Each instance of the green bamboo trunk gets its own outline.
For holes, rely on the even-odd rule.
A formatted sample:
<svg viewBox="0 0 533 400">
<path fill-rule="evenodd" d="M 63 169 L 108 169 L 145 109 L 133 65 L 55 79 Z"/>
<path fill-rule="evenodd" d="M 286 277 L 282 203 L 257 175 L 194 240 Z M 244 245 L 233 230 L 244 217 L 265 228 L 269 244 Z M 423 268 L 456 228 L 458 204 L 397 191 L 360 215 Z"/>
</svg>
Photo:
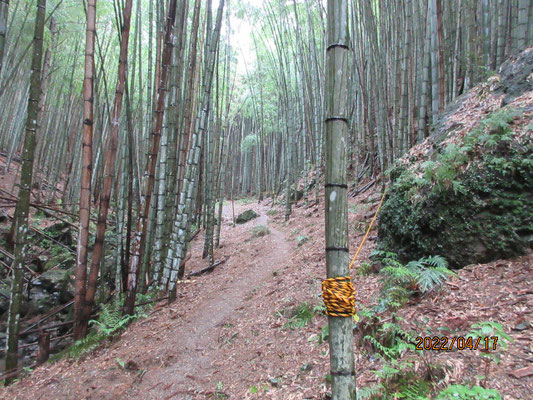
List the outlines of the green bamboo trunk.
<svg viewBox="0 0 533 400">
<path fill-rule="evenodd" d="M 32 173 L 36 140 L 36 132 L 38 128 L 38 105 L 40 93 L 42 57 L 43 49 L 43 40 L 46 4 L 46 0 L 38 0 L 33 42 L 32 70 L 30 88 L 30 92 L 27 109 L 27 116 L 22 160 L 20 184 L 14 222 L 14 259 L 12 264 L 13 276 L 8 314 L 7 333 L 7 346 L 5 366 L 6 371 L 17 369 L 18 355 L 18 344 L 20 325 L 20 310 L 22 299 L 23 274 L 27 248 L 28 217 L 32 179 Z"/>
<path fill-rule="evenodd" d="M 325 200 L 326 218 L 326 261 L 328 278 L 349 275 L 348 266 L 349 259 L 348 240 L 346 154 L 348 123 L 348 112 L 347 104 L 349 49 L 347 0 L 328 0 L 328 45 L 326 59 L 326 85 L 325 89 L 326 103 L 326 176 Z M 330 367 L 333 400 L 356 400 L 352 318 L 331 317 L 327 319 L 329 324 Z"/>
</svg>

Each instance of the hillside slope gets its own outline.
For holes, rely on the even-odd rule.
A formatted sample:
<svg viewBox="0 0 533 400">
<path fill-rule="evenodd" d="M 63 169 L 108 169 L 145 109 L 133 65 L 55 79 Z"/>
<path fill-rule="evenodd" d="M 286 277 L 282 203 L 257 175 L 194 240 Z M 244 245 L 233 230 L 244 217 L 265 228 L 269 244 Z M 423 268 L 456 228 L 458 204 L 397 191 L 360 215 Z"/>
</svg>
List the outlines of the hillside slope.
<svg viewBox="0 0 533 400">
<path fill-rule="evenodd" d="M 289 222 L 283 222 L 282 209 L 267 219 L 272 234 L 258 238 L 251 238 L 252 225 L 231 227 L 226 217 L 223 228 L 223 247 L 217 251 L 216 258 L 231 257 L 211 274 L 181 282 L 178 301 L 170 306 L 160 302 L 147 318 L 134 322 L 128 330 L 112 342 L 77 360 L 64 360 L 40 367 L 16 384 L 0 390 L 0 397 L 18 399 L 36 398 L 149 399 L 205 399 L 212 398 L 261 399 L 322 399 L 328 391 L 328 344 L 319 340 L 327 317 L 312 311 L 313 307 L 320 305 L 320 283 L 325 273 L 322 209 L 299 204 Z M 441 385 L 464 382 L 479 383 L 479 375 L 487 373 L 486 386 L 499 389 L 506 399 L 526 399 L 533 389 L 533 377 L 514 378 L 510 373 L 531 364 L 533 357 L 531 346 L 532 273 L 533 255 L 519 259 L 472 266 L 464 269 L 440 291 L 420 299 L 412 299 L 399 313 L 407 319 L 406 327 L 424 333 L 423 328 L 449 326 L 457 336 L 467 331 L 474 322 L 491 319 L 503 323 L 507 332 L 514 340 L 503 354 L 501 362 L 490 366 L 488 373 L 480 351 L 424 352 L 427 362 L 444 364 Z M 365 193 L 350 203 L 351 249 L 358 243 L 377 203 L 379 193 Z M 357 379 L 359 387 L 369 387 L 379 380 L 372 371 L 380 369 L 381 362 L 356 329 Z M 375 303 L 379 288 L 379 275 L 355 277 L 359 310 Z M 201 240 L 196 238 L 191 261 L 191 270 L 199 269 L 204 263 L 200 258 Z M 269 208 L 255 204 L 238 206 L 237 211 L 253 208 L 264 217 Z M 360 262 L 366 261 L 374 245 L 375 232 L 363 250 Z M 228 306 L 217 310 L 215 305 L 228 297 Z M 307 308 L 311 310 L 309 321 L 299 317 Z M 215 312 L 213 321 L 205 318 Z M 284 235 L 285 245 L 277 242 Z"/>
<path fill-rule="evenodd" d="M 323 206 L 308 205 L 302 200 L 295 207 L 290 220 L 285 223 L 282 205 L 241 202 L 236 205 L 236 213 L 253 208 L 261 217 L 234 228 L 231 223 L 231 205 L 225 205 L 220 248 L 215 251 L 215 259 L 227 261 L 211 273 L 180 282 L 177 301 L 171 305 L 161 302 L 144 318 L 137 320 L 124 332 L 95 350 L 76 359 L 65 359 L 39 367 L 10 387 L 0 389 L 0 398 L 21 399 L 41 398 L 130 399 L 326 399 L 328 391 L 329 358 L 327 340 L 327 319 L 323 313 L 319 287 L 325 275 Z M 476 386 L 498 390 L 506 400 L 529 399 L 533 390 L 533 255 L 526 245 L 520 249 L 522 256 L 483 263 L 460 261 L 468 265 L 437 289 L 424 294 L 415 291 L 395 310 L 381 308 L 384 275 L 369 259 L 378 239 L 376 227 L 365 244 L 353 274 L 356 289 L 358 317 L 354 320 L 357 384 L 361 394 L 382 391 L 392 393 L 424 385 L 428 397 L 451 385 Z M 401 173 L 410 170 L 414 178 L 423 179 L 425 169 L 436 172 L 438 165 L 423 164 L 433 157 L 435 163 L 443 162 L 437 149 L 460 143 L 485 119 L 504 107 L 521 110 L 504 124 L 514 133 L 511 141 L 502 140 L 520 153 L 512 162 L 530 162 L 532 91 L 507 93 L 497 80 L 474 88 L 445 118 L 433 137 L 409 152 Z M 417 352 L 404 349 L 396 359 L 388 359 L 383 350 L 385 340 L 400 339 L 413 346 L 415 337 L 464 337 L 477 330 L 499 337 L 499 343 L 493 351 L 467 349 L 446 351 L 426 350 Z M 349 200 L 349 232 L 351 252 L 358 246 L 381 198 L 378 187 Z M 478 239 L 471 233 L 460 242 L 450 242 L 449 252 L 427 240 L 429 251 L 397 247 L 406 262 L 428 254 L 434 255 L 473 254 L 468 248 Z M 440 181 L 431 173 L 422 189 L 415 184 L 410 186 L 408 193 L 423 197 L 436 188 L 446 195 L 453 195 L 455 178 Z M 401 209 L 385 205 L 379 228 L 381 239 L 388 229 L 387 213 L 410 219 L 411 204 L 406 202 Z M 203 239 L 200 234 L 194 241 L 187 272 L 200 270 L 206 263 L 201 257 Z M 514 217 L 517 224 L 528 224 L 527 215 L 531 192 L 519 179 L 522 211 Z M 471 169 L 472 162 L 457 164 L 454 178 Z M 253 228 L 266 225 L 270 233 L 257 237 Z M 404 224 L 415 240 L 423 232 Z M 479 147 L 474 146 L 473 159 L 480 160 Z M 442 200 L 433 209 L 444 209 L 448 203 Z M 482 330 L 501 324 L 501 330 Z M 393 188 L 392 196 L 404 193 Z"/>
<path fill-rule="evenodd" d="M 533 247 L 533 135 L 533 47 L 502 64 L 498 74 L 478 86 L 451 105 L 438 120 L 431 137 L 410 151 L 391 172 L 392 181 L 380 218 L 380 248 L 394 251 L 405 261 L 435 254 L 442 255 L 456 268 L 474 263 L 491 261 L 500 258 L 509 258 L 524 254 Z"/>
</svg>

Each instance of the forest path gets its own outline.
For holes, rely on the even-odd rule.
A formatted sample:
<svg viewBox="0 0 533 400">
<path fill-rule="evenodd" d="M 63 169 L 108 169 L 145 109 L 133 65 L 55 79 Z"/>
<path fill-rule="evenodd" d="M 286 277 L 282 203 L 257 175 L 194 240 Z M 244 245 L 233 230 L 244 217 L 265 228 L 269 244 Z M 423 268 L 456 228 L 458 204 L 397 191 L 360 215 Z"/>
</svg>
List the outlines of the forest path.
<svg viewBox="0 0 533 400">
<path fill-rule="evenodd" d="M 253 295 L 265 281 L 273 280 L 273 273 L 290 260 L 290 247 L 284 233 L 278 230 L 268 221 L 267 212 L 269 208 L 261 205 L 240 205 L 236 207 L 236 213 L 251 208 L 261 215 L 257 218 L 234 228 L 230 225 L 232 217 L 231 204 L 224 206 L 223 213 L 224 226 L 221 236 L 229 241 L 224 246 L 230 258 L 223 266 L 224 272 L 204 276 L 200 279 L 209 281 L 202 290 L 202 295 L 191 314 L 185 314 L 186 322 L 177 329 L 167 331 L 167 340 L 163 347 L 168 348 L 175 363 L 160 369 L 148 370 L 140 384 L 127 393 L 126 397 L 134 396 L 147 399 L 174 398 L 183 398 L 185 394 L 193 395 L 194 391 L 190 389 L 191 381 L 205 389 L 215 390 L 217 381 L 216 372 L 223 367 L 223 359 L 227 358 L 225 343 L 231 342 L 233 338 L 225 338 L 221 344 L 220 327 L 232 327 L 231 320 L 247 317 L 247 302 L 253 301 Z M 269 226 L 270 234 L 262 237 L 251 239 L 250 230 L 259 225 Z M 245 250 L 251 250 L 253 258 L 247 257 Z M 199 244 L 203 245 L 203 240 L 198 240 Z"/>
<path fill-rule="evenodd" d="M 34 372 L 17 384 L 4 388 L 0 387 L 0 398 L 21 399 L 136 399 L 199 400 L 221 398 L 239 393 L 236 398 L 245 399 L 250 393 L 250 388 L 293 370 L 296 363 L 286 354 L 297 355 L 307 342 L 307 336 L 299 334 L 291 338 L 292 331 L 281 329 L 285 317 L 280 314 L 285 308 L 300 304 L 292 288 L 309 278 L 303 274 L 290 275 L 295 266 L 296 246 L 289 233 L 280 210 L 274 211 L 270 217 L 267 212 L 272 209 L 266 202 L 242 204 L 235 202 L 235 215 L 252 208 L 260 216 L 244 224 L 232 226 L 232 210 L 231 203 L 224 206 L 220 246 L 215 251 L 215 260 L 227 259 L 210 273 L 178 283 L 177 300 L 169 306 L 163 300 L 110 343 L 75 359 L 65 359 L 36 368 Z M 207 267 L 207 260 L 201 258 L 205 238 L 200 234 L 191 243 L 191 258 L 186 265 L 186 274 Z M 268 226 L 270 233 L 261 237 L 252 237 L 252 229 L 259 225 Z M 297 220 L 291 220 L 289 228 L 296 229 Z M 283 391 L 282 400 L 288 399 Z"/>
</svg>

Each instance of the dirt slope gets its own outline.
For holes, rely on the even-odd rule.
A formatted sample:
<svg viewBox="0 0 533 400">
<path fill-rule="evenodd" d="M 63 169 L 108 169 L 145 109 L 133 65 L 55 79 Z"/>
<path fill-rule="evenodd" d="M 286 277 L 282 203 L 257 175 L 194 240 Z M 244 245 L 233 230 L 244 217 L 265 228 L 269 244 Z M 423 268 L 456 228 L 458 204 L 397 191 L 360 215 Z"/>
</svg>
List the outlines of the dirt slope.
<svg viewBox="0 0 533 400">
<path fill-rule="evenodd" d="M 170 306 L 159 304 L 148 318 L 136 322 L 115 342 L 76 361 L 63 361 L 41 367 L 20 382 L 6 389 L 0 389 L 0 398 L 25 399 L 239 399 L 324 399 L 328 389 L 325 377 L 329 367 L 328 345 L 317 340 L 327 319 L 319 314 L 306 326 L 291 330 L 285 324 L 303 302 L 320 305 L 320 283 L 325 274 L 323 212 L 322 207 L 297 206 L 289 222 L 285 224 L 281 208 L 275 216 L 266 217 L 267 205 L 238 205 L 236 212 L 253 207 L 262 216 L 236 229 L 228 225 L 229 207 L 225 211 L 222 246 L 216 253 L 217 259 L 230 255 L 229 260 L 211 274 L 180 284 L 178 301 Z M 503 354 L 501 362 L 487 370 L 479 351 L 425 352 L 426 360 L 446 365 L 442 383 L 460 383 L 481 384 L 479 375 L 488 374 L 486 386 L 500 390 L 505 400 L 528 399 L 533 391 L 533 377 L 515 378 L 511 373 L 533 363 L 531 313 L 533 302 L 533 258 L 531 254 L 519 259 L 467 267 L 440 291 L 420 299 L 413 299 L 402 311 L 407 327 L 417 330 L 447 326 L 455 329 L 454 336 L 462 335 L 474 322 L 489 320 L 501 322 L 514 340 Z M 350 202 L 350 249 L 354 249 L 359 242 L 379 200 L 379 194 L 367 192 Z M 372 370 L 379 369 L 380 363 L 356 331 L 356 355 L 357 383 L 359 387 L 370 386 L 378 380 Z M 380 288 L 377 275 L 355 276 L 358 307 L 372 305 Z M 199 236 L 195 242 L 188 270 L 198 270 L 207 264 L 199 256 L 203 242 Z M 250 230 L 257 224 L 268 224 L 271 235 L 251 239 Z M 360 262 L 365 261 L 374 246 L 375 231 L 363 249 Z"/>
<path fill-rule="evenodd" d="M 205 391 L 205 387 L 216 388 L 218 371 L 221 367 L 216 364 L 224 358 L 220 335 L 224 328 L 232 326 L 231 322 L 248 318 L 255 291 L 274 279 L 272 272 L 282 267 L 290 257 L 290 249 L 284 233 L 271 226 L 269 235 L 259 238 L 251 238 L 251 230 L 256 225 L 268 225 L 266 213 L 268 208 L 255 205 L 243 206 L 236 205 L 236 213 L 252 207 L 259 213 L 260 217 L 236 228 L 230 227 L 231 207 L 225 206 L 222 246 L 216 253 L 216 259 L 229 257 L 228 261 L 216 269 L 214 273 L 181 283 L 178 301 L 169 308 L 162 302 L 153 312 L 151 316 L 134 324 L 115 344 L 77 362 L 63 361 L 40 368 L 30 378 L 7 390 L 5 394 L 11 398 L 31 398 L 36 394 L 33 390 L 38 390 L 37 398 L 93 398 L 97 399 L 134 398 L 166 398 L 173 393 L 179 399 L 182 393 Z M 203 242 L 200 238 L 194 242 L 192 260 L 187 266 L 189 270 L 200 270 L 207 262 L 200 258 Z M 117 360 L 124 361 L 127 368 L 122 369 Z"/>
</svg>

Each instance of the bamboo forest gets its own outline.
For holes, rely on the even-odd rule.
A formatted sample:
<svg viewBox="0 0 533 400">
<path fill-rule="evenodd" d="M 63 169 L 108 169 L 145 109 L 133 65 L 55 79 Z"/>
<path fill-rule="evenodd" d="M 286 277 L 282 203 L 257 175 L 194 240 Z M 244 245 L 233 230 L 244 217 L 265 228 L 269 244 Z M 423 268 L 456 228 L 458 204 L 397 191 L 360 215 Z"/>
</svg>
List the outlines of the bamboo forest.
<svg viewBox="0 0 533 400">
<path fill-rule="evenodd" d="M 449 400 L 531 400 L 533 378 L 533 1 L 523 0 L 0 0 L 0 399 L 112 399 Z"/>
</svg>

